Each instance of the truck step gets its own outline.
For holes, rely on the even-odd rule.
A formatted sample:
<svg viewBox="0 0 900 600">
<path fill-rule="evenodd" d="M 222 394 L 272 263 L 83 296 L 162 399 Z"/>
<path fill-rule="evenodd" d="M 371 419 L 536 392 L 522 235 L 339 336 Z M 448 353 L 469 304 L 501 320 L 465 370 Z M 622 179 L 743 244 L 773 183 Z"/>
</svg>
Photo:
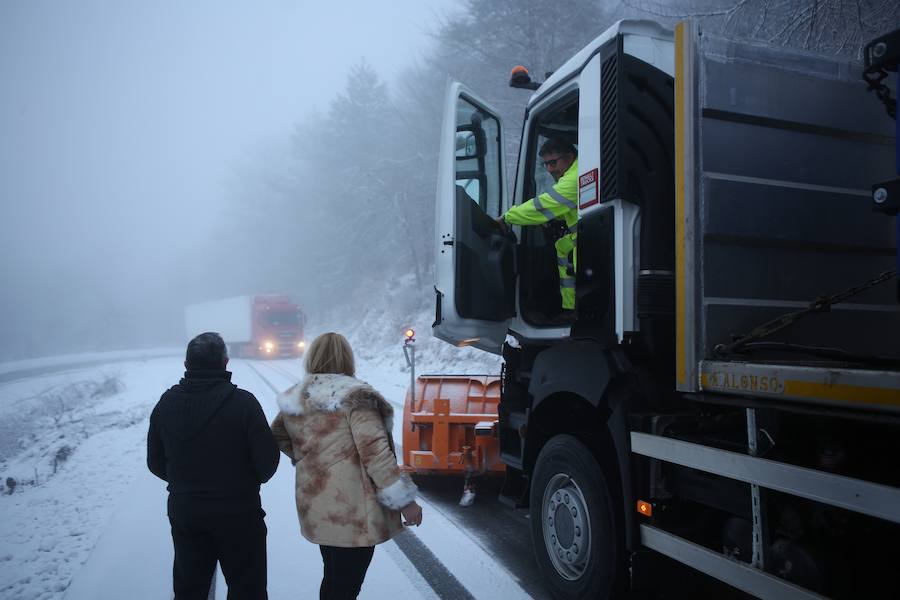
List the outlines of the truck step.
<svg viewBox="0 0 900 600">
<path fill-rule="evenodd" d="M 508 467 L 498 499 L 501 503 L 512 508 L 527 508 L 528 504 L 528 480 L 519 469 Z"/>
<path fill-rule="evenodd" d="M 522 471 L 522 461 L 521 456 L 519 456 L 504 452 L 501 452 L 500 457 L 502 462 L 506 465 L 513 468 Z"/>
<path fill-rule="evenodd" d="M 526 412 L 522 411 L 511 411 L 508 416 L 507 423 L 508 423 L 507 428 L 512 429 L 519 430 L 521 426 L 526 425 L 528 420 L 528 416 Z"/>
</svg>

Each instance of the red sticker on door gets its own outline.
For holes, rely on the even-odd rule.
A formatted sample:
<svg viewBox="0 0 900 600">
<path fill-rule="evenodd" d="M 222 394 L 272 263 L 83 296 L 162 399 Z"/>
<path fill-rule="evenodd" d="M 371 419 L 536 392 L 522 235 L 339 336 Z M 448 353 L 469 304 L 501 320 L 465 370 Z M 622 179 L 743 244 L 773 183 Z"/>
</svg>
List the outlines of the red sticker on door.
<svg viewBox="0 0 900 600">
<path fill-rule="evenodd" d="M 598 203 L 599 202 L 598 193 L 598 169 L 594 169 L 579 176 L 579 208 L 583 209 Z"/>
</svg>

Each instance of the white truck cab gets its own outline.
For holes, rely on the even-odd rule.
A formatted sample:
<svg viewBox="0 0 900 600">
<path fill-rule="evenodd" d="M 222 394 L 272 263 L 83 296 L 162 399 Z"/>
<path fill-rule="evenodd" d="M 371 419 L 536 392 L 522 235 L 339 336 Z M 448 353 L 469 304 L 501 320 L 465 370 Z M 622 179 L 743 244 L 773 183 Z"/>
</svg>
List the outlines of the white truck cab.
<svg viewBox="0 0 900 600">
<path fill-rule="evenodd" d="M 560 338 L 569 335 L 570 325 L 558 318 L 560 303 L 552 238 L 540 228 L 514 228 L 519 245 L 497 227 L 493 221 L 514 204 L 522 203 L 551 187 L 554 182 L 542 167 L 536 152 L 551 136 L 562 136 L 577 146 L 579 175 L 579 217 L 598 212 L 614 213 L 616 254 L 615 269 L 615 332 L 619 341 L 638 327 L 632 307 L 637 278 L 635 256 L 639 242 L 640 207 L 620 198 L 601 198 L 600 188 L 608 179 L 602 164 L 601 134 L 605 116 L 614 121 L 615 106 L 604 106 L 601 97 L 604 63 L 609 70 L 619 51 L 674 76 L 674 45 L 672 32 L 651 21 L 619 21 L 565 63 L 532 96 L 527 104 L 513 194 L 507 193 L 503 124 L 497 111 L 462 84 L 450 81 L 445 102 L 440 152 L 436 215 L 436 272 L 437 316 L 433 334 L 455 345 L 471 345 L 498 354 L 508 331 L 521 338 L 535 340 Z"/>
</svg>

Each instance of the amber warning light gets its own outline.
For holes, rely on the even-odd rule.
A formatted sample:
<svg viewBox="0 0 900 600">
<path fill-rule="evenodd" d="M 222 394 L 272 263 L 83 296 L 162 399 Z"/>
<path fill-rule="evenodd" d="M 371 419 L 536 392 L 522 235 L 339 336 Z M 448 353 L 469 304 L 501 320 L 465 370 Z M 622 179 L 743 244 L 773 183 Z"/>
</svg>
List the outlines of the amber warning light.
<svg viewBox="0 0 900 600">
<path fill-rule="evenodd" d="M 652 516 L 652 505 L 648 502 L 641 500 L 637 500 L 637 512 L 642 515 L 648 517 Z"/>
<path fill-rule="evenodd" d="M 413 329 L 409 328 L 405 330 L 405 336 L 407 339 L 411 339 L 414 337 L 415 333 Z"/>
<path fill-rule="evenodd" d="M 510 75 L 509 86 L 515 88 L 535 90 L 540 86 L 540 84 L 532 80 L 528 71 L 523 65 L 517 65 L 511 69 Z"/>
</svg>

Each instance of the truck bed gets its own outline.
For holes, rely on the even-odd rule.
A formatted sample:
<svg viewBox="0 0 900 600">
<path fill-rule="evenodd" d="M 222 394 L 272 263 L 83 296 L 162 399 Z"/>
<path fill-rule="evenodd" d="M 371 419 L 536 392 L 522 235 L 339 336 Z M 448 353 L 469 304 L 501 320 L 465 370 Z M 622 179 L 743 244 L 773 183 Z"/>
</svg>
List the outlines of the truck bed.
<svg viewBox="0 0 900 600">
<path fill-rule="evenodd" d="M 868 362 L 860 357 L 835 368 L 841 361 L 817 360 L 814 355 L 769 348 L 741 354 L 720 353 L 715 350 L 776 317 L 806 308 L 813 300 L 851 288 L 894 268 L 897 253 L 893 219 L 872 211 L 869 186 L 893 175 L 895 152 L 894 124 L 861 78 L 862 66 L 817 55 L 769 48 L 703 35 L 689 63 L 681 113 L 686 123 L 682 159 L 684 226 L 679 258 L 685 274 L 678 282 L 683 336 L 681 391 L 729 390 L 734 380 L 743 391 L 760 392 L 741 386 L 742 377 L 772 377 L 806 382 L 806 395 L 826 401 L 843 384 L 839 398 L 864 396 L 879 406 L 900 406 L 900 306 L 895 297 L 895 281 L 885 282 L 833 306 L 829 311 L 808 315 L 762 341 L 844 351 L 857 357 L 874 356 L 895 361 Z"/>
</svg>

